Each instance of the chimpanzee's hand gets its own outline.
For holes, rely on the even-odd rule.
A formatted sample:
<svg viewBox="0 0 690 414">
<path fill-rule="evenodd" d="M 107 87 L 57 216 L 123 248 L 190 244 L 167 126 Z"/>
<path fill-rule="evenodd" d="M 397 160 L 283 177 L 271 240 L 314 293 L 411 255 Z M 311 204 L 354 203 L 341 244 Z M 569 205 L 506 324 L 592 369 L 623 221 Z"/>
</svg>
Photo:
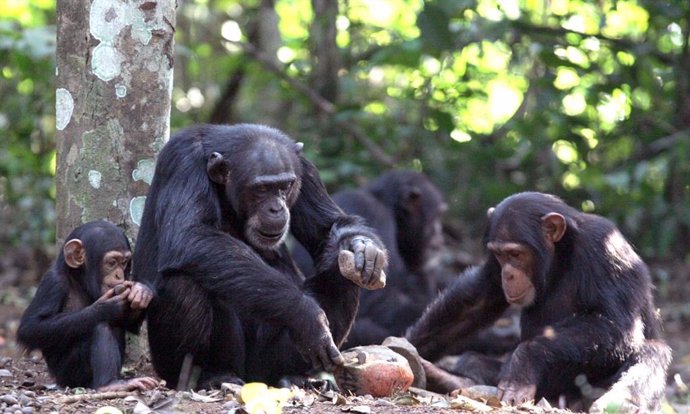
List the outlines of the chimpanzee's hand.
<svg viewBox="0 0 690 414">
<path fill-rule="evenodd" d="M 95 302 L 91 306 L 96 309 L 105 321 L 112 321 L 120 319 L 124 317 L 129 305 L 127 298 L 130 293 L 131 289 L 127 286 L 118 294 L 115 293 L 117 288 L 119 290 L 123 288 L 119 287 L 113 287 L 107 291 Z"/>
<path fill-rule="evenodd" d="M 506 367 L 503 371 L 498 385 L 501 401 L 511 405 L 520 405 L 528 401 L 534 401 L 536 396 L 536 385 L 542 377 L 542 362 L 538 361 L 535 355 L 535 349 L 539 349 L 536 342 L 524 341 L 512 353 Z"/>
<path fill-rule="evenodd" d="M 123 283 L 130 288 L 130 292 L 127 299 L 132 310 L 142 310 L 147 308 L 153 297 L 153 293 L 149 287 L 141 283 L 132 281 L 127 281 Z"/>
<path fill-rule="evenodd" d="M 536 394 L 536 385 L 532 384 L 525 384 L 514 382 L 507 380 L 501 380 L 498 385 L 499 391 L 501 395 L 501 401 L 511 405 L 520 405 L 529 401 L 534 401 Z"/>
<path fill-rule="evenodd" d="M 333 340 L 329 327 L 329 322 L 323 310 L 309 303 L 306 307 L 302 307 L 303 311 L 299 312 L 300 319 L 291 330 L 290 335 L 295 344 L 298 351 L 314 368 L 331 372 L 338 366 L 344 364 L 344 360 Z"/>
<path fill-rule="evenodd" d="M 370 238 L 358 235 L 341 244 L 338 261 L 340 271 L 343 276 L 359 286 L 371 290 L 383 288 L 386 283 L 386 276 L 384 270 L 388 262 L 386 251 L 376 246 Z"/>
</svg>

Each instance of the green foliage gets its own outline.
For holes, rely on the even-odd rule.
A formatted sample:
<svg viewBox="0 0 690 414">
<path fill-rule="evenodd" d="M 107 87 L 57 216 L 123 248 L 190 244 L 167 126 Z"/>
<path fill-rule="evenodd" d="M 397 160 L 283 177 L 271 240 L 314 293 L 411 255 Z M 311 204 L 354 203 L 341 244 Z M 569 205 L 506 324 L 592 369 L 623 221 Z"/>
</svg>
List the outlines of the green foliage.
<svg viewBox="0 0 690 414">
<path fill-rule="evenodd" d="M 512 192 L 531 189 L 557 193 L 576 206 L 613 218 L 649 258 L 686 254 L 682 242 L 690 230 L 687 151 L 690 140 L 690 114 L 682 102 L 690 101 L 690 88 L 684 79 L 690 68 L 687 56 L 690 6 L 684 2 L 622 1 L 592 1 L 514 2 L 494 0 L 460 1 L 439 0 L 423 2 L 391 0 L 377 3 L 376 13 L 368 1 L 349 1 L 337 21 L 338 39 L 343 66 L 339 73 L 338 113 L 326 117 L 317 115 L 313 103 L 284 82 L 277 82 L 277 75 L 235 48 L 223 54 L 222 79 L 235 72 L 240 63 L 247 69 L 234 120 L 271 122 L 307 142 L 307 154 L 315 158 L 331 188 L 357 183 L 387 168 L 362 142 L 333 124 L 346 122 L 358 125 L 370 141 L 393 158 L 395 166 L 424 170 L 445 190 L 452 205 L 451 218 L 479 235 L 484 210 Z M 289 59 L 283 61 L 283 74 L 307 86 L 316 58 L 307 35 L 312 15 L 304 10 L 305 2 L 278 1 L 282 46 L 290 49 Z M 258 5 L 237 1 L 235 12 L 222 18 L 236 22 L 248 34 Z M 209 12 L 210 18 L 191 22 L 204 27 L 219 17 Z M 195 79 L 196 82 L 219 83 L 217 79 Z"/>
<path fill-rule="evenodd" d="M 53 244 L 55 236 L 55 187 L 54 98 L 53 77 L 54 71 L 55 29 L 50 24 L 53 20 L 54 5 L 48 6 L 42 1 L 23 3 L 12 2 L 12 7 L 4 8 L 0 15 L 0 95 L 4 97 L 0 103 L 0 130 L 2 134 L 0 150 L 0 226 L 5 229 L 0 237 L 0 246 L 19 243 L 37 246 Z"/>
<path fill-rule="evenodd" d="M 338 63 L 335 113 L 325 112 L 295 84 L 315 89 L 314 77 L 323 60 L 314 50 L 312 2 L 305 0 L 279 0 L 267 15 L 266 2 L 239 0 L 196 0 L 179 4 L 172 129 L 212 118 L 228 122 L 260 122 L 278 126 L 305 143 L 306 154 L 318 164 L 329 189 L 358 184 L 392 166 L 423 170 L 444 190 L 451 205 L 449 224 L 465 228 L 476 237 L 481 233 L 485 209 L 513 192 L 531 189 L 556 193 L 577 207 L 613 218 L 647 258 L 686 255 L 690 226 L 690 162 L 690 61 L 688 49 L 690 26 L 690 3 L 681 1 L 625 0 L 556 0 L 552 1 L 464 0 L 400 0 L 340 2 L 341 10 L 335 23 Z M 21 40 L 40 43 L 41 32 L 28 32 L 29 27 L 47 28 L 51 21 L 38 1 L 27 1 L 29 9 L 43 12 L 31 23 L 16 17 L 0 37 L 3 66 L 13 74 L 0 86 L 9 98 L 0 104 L 0 113 L 5 115 L 10 143 L 0 159 L 5 188 L 19 170 L 43 178 L 52 146 L 37 150 L 28 144 L 33 133 L 52 140 L 52 131 L 43 124 L 52 117 L 51 62 Z M 5 199 L 35 193 L 36 185 L 23 183 L 12 185 L 14 197 L 6 190 Z M 274 68 L 241 48 L 247 44 L 269 53 Z"/>
</svg>

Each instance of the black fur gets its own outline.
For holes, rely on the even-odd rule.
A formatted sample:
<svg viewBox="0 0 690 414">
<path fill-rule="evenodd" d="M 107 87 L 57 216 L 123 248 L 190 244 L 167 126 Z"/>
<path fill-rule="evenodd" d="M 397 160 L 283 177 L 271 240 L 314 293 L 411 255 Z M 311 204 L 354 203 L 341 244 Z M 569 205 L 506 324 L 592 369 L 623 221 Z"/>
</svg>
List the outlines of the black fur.
<svg viewBox="0 0 690 414">
<path fill-rule="evenodd" d="M 349 347 L 381 343 L 387 336 L 402 336 L 407 328 L 420 317 L 426 306 L 435 296 L 438 290 L 437 279 L 431 268 L 442 246 L 441 219 L 447 208 L 441 191 L 423 174 L 407 170 L 392 170 L 383 174 L 364 187 L 357 189 L 339 191 L 333 195 L 333 199 L 345 212 L 363 217 L 367 223 L 377 231 L 387 248 L 389 263 L 387 285 L 385 289 L 361 292 L 359 309 L 355 323 L 345 343 Z M 307 274 L 313 273 L 313 265 L 307 251 L 297 245 L 292 251 L 299 267 Z"/>
<path fill-rule="evenodd" d="M 570 207 L 554 196 L 530 192 L 513 195 L 499 204 L 491 216 L 485 242 L 495 240 L 519 242 L 529 246 L 535 256 L 533 281 L 537 293 L 535 302 L 521 311 L 521 341 L 497 379 L 522 384 L 537 384 L 537 399 L 544 397 L 553 401 L 563 394 L 571 401 L 583 399 L 586 406 L 598 395 L 582 395 L 583 387 L 576 385 L 576 378 L 584 374 L 589 385 L 606 390 L 619 380 L 626 385 L 628 394 L 644 412 L 657 410 L 664 390 L 665 374 L 670 361 L 670 348 L 660 339 L 661 323 L 654 309 L 651 278 L 647 267 L 614 225 L 603 217 L 580 212 Z M 492 323 L 508 306 L 501 287 L 501 267 L 491 253 L 485 264 L 469 271 L 430 305 L 420 320 L 408 331 L 407 336 L 425 358 L 436 360 L 453 344 L 464 341 L 479 329 Z M 545 247 L 540 218 L 551 212 L 556 212 L 566 217 L 567 229 L 552 255 Z"/>
<path fill-rule="evenodd" d="M 33 300 L 23 314 L 17 334 L 19 342 L 27 348 L 41 350 L 51 373 L 60 386 L 97 388 L 118 380 L 124 351 L 124 328 L 136 333 L 137 323 L 126 316 L 127 302 L 112 300 L 94 304 L 101 295 L 101 281 L 100 264 L 104 254 L 112 250 L 129 251 L 130 245 L 123 231 L 107 221 L 95 221 L 83 225 L 73 230 L 66 240 L 80 239 L 86 248 L 86 265 L 76 269 L 67 266 L 62 248 L 54 263 L 42 279 Z"/>
<path fill-rule="evenodd" d="M 358 217 L 345 215 L 329 197 L 313 164 L 302 156 L 300 146 L 278 130 L 262 125 L 199 125 L 178 132 L 161 151 L 147 200 L 134 256 L 134 277 L 154 283 L 158 294 L 148 309 L 149 339 L 154 368 L 171 387 L 177 384 L 185 355 L 192 355 L 194 365 L 200 369 L 199 386 L 211 384 L 219 378 L 275 383 L 283 376 L 305 374 L 312 366 L 307 361 L 325 348 L 330 339 L 339 346 L 349 331 L 358 305 L 359 288 L 339 274 L 337 259 L 339 250 L 355 235 L 365 235 L 382 247 L 377 237 Z M 286 197 L 290 230 L 316 260 L 318 272 L 305 281 L 282 242 L 272 247 L 258 242 L 247 233 L 262 226 L 254 224 L 256 211 L 248 208 L 255 191 L 248 188 L 255 179 L 268 175 L 288 176 L 292 174 L 297 178 Z M 207 174 L 207 168 L 214 169 L 214 174 Z M 219 184 L 225 178 L 226 185 Z"/>
</svg>

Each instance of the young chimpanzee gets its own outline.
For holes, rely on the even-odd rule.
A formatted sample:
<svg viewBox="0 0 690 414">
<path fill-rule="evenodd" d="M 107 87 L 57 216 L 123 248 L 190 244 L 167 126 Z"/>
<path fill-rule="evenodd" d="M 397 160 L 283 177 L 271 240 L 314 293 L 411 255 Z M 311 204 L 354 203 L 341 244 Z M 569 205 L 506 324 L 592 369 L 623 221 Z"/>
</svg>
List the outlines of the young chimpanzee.
<svg viewBox="0 0 690 414">
<path fill-rule="evenodd" d="M 123 231 L 110 222 L 102 220 L 83 224 L 72 231 L 51 268 L 43 277 L 34 298 L 24 313 L 17 334 L 19 342 L 27 348 L 41 350 L 50 371 L 59 385 L 73 387 L 88 387 L 104 391 L 143 389 L 153 389 L 159 383 L 153 378 L 145 377 L 123 380 L 119 380 L 125 345 L 124 329 L 137 332 L 140 312 L 147 307 L 152 298 L 152 291 L 145 285 L 127 280 L 129 274 L 131 253 L 129 243 Z"/>
<path fill-rule="evenodd" d="M 665 385 L 665 374 L 670 361 L 671 350 L 660 337 L 661 325 L 653 303 L 652 284 L 648 268 L 614 225 L 604 217 L 578 212 L 553 195 L 527 192 L 510 196 L 489 212 L 489 224 L 485 238 L 489 254 L 485 264 L 470 271 L 447 289 L 425 312 L 421 319 L 408 331 L 407 336 L 425 359 L 436 360 L 452 343 L 465 341 L 480 328 L 488 325 L 510 305 L 521 307 L 521 341 L 508 360 L 494 372 L 494 379 L 502 393 L 503 401 L 513 404 L 544 397 L 553 401 L 563 396 L 575 406 L 589 404 L 600 395 L 589 390 L 611 390 L 594 403 L 600 407 L 610 400 L 632 404 L 644 412 L 658 410 Z"/>
<path fill-rule="evenodd" d="M 381 175 L 362 188 L 339 191 L 332 196 L 337 205 L 348 213 L 360 216 L 377 231 L 388 251 L 389 264 L 386 289 L 363 291 L 360 296 L 360 306 L 355 323 L 346 341 L 347 347 L 381 343 L 387 336 L 402 336 L 407 328 L 420 317 L 426 306 L 438 292 L 437 276 L 431 268 L 437 260 L 443 241 L 441 218 L 448 209 L 441 192 L 424 174 L 408 170 L 391 170 Z M 301 271 L 308 275 L 314 272 L 313 265 L 306 251 L 297 244 L 292 252 Z"/>
<path fill-rule="evenodd" d="M 152 360 L 155 369 L 168 384 L 178 388 L 215 386 L 220 382 L 260 381 L 274 383 L 283 378 L 304 375 L 313 367 L 331 369 L 344 361 L 338 349 L 350 329 L 358 306 L 359 288 L 381 288 L 385 283 L 386 252 L 377 235 L 362 223 L 361 218 L 344 214 L 329 197 L 315 167 L 302 154 L 302 146 L 276 129 L 258 125 L 199 125 L 177 132 L 161 151 L 147 200 L 134 256 L 134 278 L 152 282 L 158 292 L 147 312 Z M 289 230 L 308 251 L 316 263 L 316 275 L 305 279 L 297 269 L 283 242 Z"/>
</svg>

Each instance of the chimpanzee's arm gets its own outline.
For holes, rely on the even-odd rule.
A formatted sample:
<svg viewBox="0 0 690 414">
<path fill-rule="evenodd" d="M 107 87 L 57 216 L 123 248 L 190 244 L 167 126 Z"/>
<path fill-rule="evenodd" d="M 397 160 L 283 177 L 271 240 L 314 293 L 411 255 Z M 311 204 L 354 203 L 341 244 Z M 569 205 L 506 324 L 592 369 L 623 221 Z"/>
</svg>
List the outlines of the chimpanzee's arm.
<svg viewBox="0 0 690 414">
<path fill-rule="evenodd" d="M 504 392 L 502 400 L 510 404 L 518 404 L 535 398 L 538 385 L 544 384 L 555 392 L 567 385 L 554 381 L 543 381 L 549 374 L 555 372 L 565 381 L 573 381 L 566 373 L 583 373 L 587 375 L 598 374 L 619 364 L 622 358 L 629 358 L 633 353 L 633 349 L 624 339 L 624 328 L 609 318 L 597 313 L 577 314 L 545 328 L 542 334 L 521 342 L 515 350 L 501 375 L 499 387 Z M 549 395 L 549 389 L 540 391 Z M 638 336 L 642 335 L 640 324 Z"/>
<path fill-rule="evenodd" d="M 359 302 L 359 288 L 349 280 L 341 276 L 338 264 L 338 257 L 342 248 L 349 248 L 349 242 L 356 236 L 362 236 L 368 239 L 383 252 L 385 248 L 375 231 L 365 225 L 363 219 L 358 216 L 345 214 L 333 201 L 327 192 L 314 165 L 302 157 L 302 186 L 298 200 L 291 210 L 292 215 L 291 222 L 292 233 L 307 250 L 314 259 L 316 275 L 305 282 L 306 289 L 314 296 L 326 313 L 335 343 L 339 345 L 343 342 L 354 320 Z"/>
<path fill-rule="evenodd" d="M 43 349 L 51 346 L 59 342 L 67 342 L 83 340 L 90 334 L 98 323 L 112 320 L 122 312 L 124 303 L 117 303 L 111 301 L 95 303 L 80 310 L 60 312 L 68 299 L 69 295 L 69 285 L 66 277 L 59 276 L 57 270 L 51 269 L 44 277 L 39 285 L 34 298 L 24 313 L 17 334 L 19 342 L 32 349 Z"/>
<path fill-rule="evenodd" d="M 358 216 L 345 214 L 333 201 L 327 192 L 321 180 L 317 168 L 310 162 L 301 156 L 302 174 L 302 186 L 299 197 L 291 210 L 291 231 L 296 238 L 309 252 L 314 259 L 317 271 L 325 272 L 335 270 L 337 275 L 339 249 L 355 236 L 363 236 L 372 240 L 377 247 L 383 251 L 385 247 L 375 231 L 365 225 L 363 219 Z"/>
<path fill-rule="evenodd" d="M 302 291 L 301 286 L 293 282 L 292 277 L 271 267 L 245 243 L 211 226 L 197 224 L 185 229 L 178 228 L 164 230 L 161 240 L 170 240 L 165 232 L 176 232 L 177 244 L 160 250 L 168 254 L 159 256 L 160 283 L 164 283 L 167 278 L 182 275 L 195 281 L 211 295 L 221 301 L 231 303 L 233 308 L 241 317 L 269 321 L 286 327 L 296 345 L 297 350 L 308 358 L 317 358 L 314 364 L 330 369 L 334 368 L 328 361 L 336 361 L 340 356 L 329 331 L 327 316 L 314 298 Z"/>
<path fill-rule="evenodd" d="M 408 331 L 406 336 L 417 349 L 421 356 L 429 360 L 433 361 L 442 356 L 452 344 L 455 349 L 456 345 L 466 339 L 471 339 L 471 335 L 480 329 L 491 325 L 508 308 L 500 283 L 496 276 L 500 277 L 500 269 L 491 269 L 491 264 L 486 264 L 480 267 L 468 270 L 440 295 L 426 310 L 420 318 Z"/>
<path fill-rule="evenodd" d="M 164 279 L 181 273 L 191 278 L 207 291 L 220 300 L 232 303 L 241 316 L 293 324 L 293 314 L 305 299 L 304 295 L 299 286 L 294 283 L 289 276 L 270 266 L 247 244 L 213 227 L 201 224 L 197 224 L 184 228 L 164 230 L 161 240 L 168 240 L 166 232 L 175 232 L 180 235 L 169 247 L 161 248 L 161 252 L 167 252 L 159 257 L 159 271 Z"/>
</svg>

